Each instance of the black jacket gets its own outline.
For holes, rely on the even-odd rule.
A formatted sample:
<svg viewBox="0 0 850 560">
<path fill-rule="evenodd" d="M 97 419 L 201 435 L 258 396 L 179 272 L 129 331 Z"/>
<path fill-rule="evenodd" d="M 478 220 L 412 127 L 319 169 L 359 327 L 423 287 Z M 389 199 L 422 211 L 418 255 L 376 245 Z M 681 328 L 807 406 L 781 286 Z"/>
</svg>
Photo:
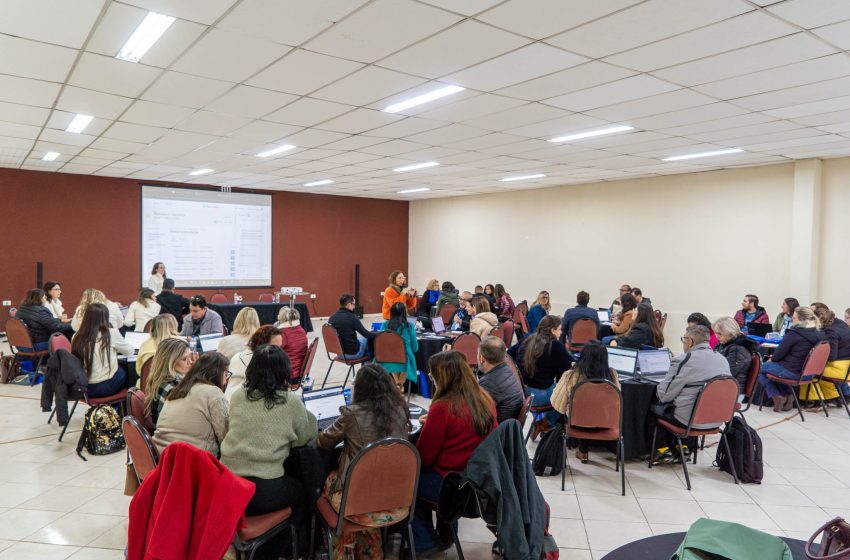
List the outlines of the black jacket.
<svg viewBox="0 0 850 560">
<path fill-rule="evenodd" d="M 742 334 L 740 334 L 726 344 L 722 343 L 718 344 L 715 350 L 726 358 L 729 363 L 730 371 L 733 377 L 735 377 L 739 386 L 739 391 L 743 393 L 746 385 L 749 369 L 752 359 L 752 354 L 758 350 L 758 346 L 753 340 Z"/>
<path fill-rule="evenodd" d="M 160 305 L 162 314 L 167 313 L 172 314 L 177 319 L 178 325 L 178 330 L 182 329 L 183 318 L 189 311 L 189 300 L 183 296 L 172 291 L 163 291 L 156 296 L 156 300 Z"/>
<path fill-rule="evenodd" d="M 42 410 L 49 410 L 55 398 L 57 422 L 61 425 L 66 424 L 69 418 L 67 403 L 69 398 L 80 399 L 87 389 L 88 377 L 79 359 L 68 351 L 60 349 L 53 353 L 47 361 L 41 396 Z"/>
<path fill-rule="evenodd" d="M 795 326 L 788 329 L 783 339 L 772 356 L 771 360 L 781 365 L 787 370 L 795 374 L 800 375 L 802 371 L 803 365 L 811 349 L 819 342 L 825 340 L 825 336 L 823 332 L 813 328 L 804 328 Z"/>
<path fill-rule="evenodd" d="M 850 359 L 850 327 L 843 321 L 839 319 L 835 319 L 835 321 L 824 329 L 824 333 L 830 345 L 831 350 L 829 360 L 832 361 Z"/>
<path fill-rule="evenodd" d="M 64 323 L 53 317 L 52 313 L 45 307 L 41 305 L 24 305 L 18 309 L 15 317 L 23 321 L 27 328 L 34 344 L 48 341 L 50 337 L 53 333 L 61 333 L 65 335 L 70 339 L 74 331 L 69 323 Z"/>
<path fill-rule="evenodd" d="M 508 351 L 509 355 L 513 358 L 522 375 L 523 381 L 527 386 L 537 389 L 548 389 L 559 379 L 562 373 L 570 369 L 572 365 L 572 359 L 564 344 L 558 340 L 554 340 L 550 343 L 536 362 L 536 370 L 533 376 L 529 376 L 524 367 L 524 356 L 530 337 L 523 339 L 522 343 L 512 346 Z"/>
<path fill-rule="evenodd" d="M 510 366 L 503 362 L 481 376 L 479 383 L 490 395 L 495 402 L 497 413 L 497 422 L 501 423 L 510 418 L 517 418 L 524 402 L 525 396 L 522 387 Z"/>
<path fill-rule="evenodd" d="M 360 345 L 357 338 L 357 332 L 369 340 L 375 339 L 376 334 L 366 329 L 360 320 L 353 311 L 348 310 L 347 308 L 341 307 L 332 315 L 328 318 L 328 323 L 336 329 L 340 339 L 343 351 L 347 354 L 355 354 L 359 351 Z"/>
<path fill-rule="evenodd" d="M 618 345 L 625 348 L 640 349 L 644 345 L 656 347 L 656 345 L 649 325 L 645 323 L 634 323 L 626 334 L 617 338 Z"/>
</svg>

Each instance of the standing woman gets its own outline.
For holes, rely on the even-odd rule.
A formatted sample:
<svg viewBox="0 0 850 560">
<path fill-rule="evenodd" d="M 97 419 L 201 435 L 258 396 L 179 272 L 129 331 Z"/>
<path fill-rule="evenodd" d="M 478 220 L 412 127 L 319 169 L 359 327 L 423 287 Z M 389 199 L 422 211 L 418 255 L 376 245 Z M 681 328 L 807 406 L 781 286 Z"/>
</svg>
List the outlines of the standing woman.
<svg viewBox="0 0 850 560">
<path fill-rule="evenodd" d="M 55 333 L 61 333 L 69 337 L 74 333 L 71 326 L 56 319 L 46 307 L 46 296 L 43 290 L 37 288 L 28 291 L 25 297 L 20 303 L 17 313 L 16 318 L 24 322 L 33 342 L 35 351 L 47 350 L 49 346 L 49 337 Z"/>
<path fill-rule="evenodd" d="M 95 398 L 113 395 L 130 386 L 127 373 L 118 363 L 117 353 L 131 357 L 134 353 L 134 347 L 125 340 L 118 330 L 110 325 L 108 308 L 104 305 L 97 302 L 88 306 L 80 327 L 72 339 L 72 353 L 80 360 L 88 378 L 87 395 Z"/>
<path fill-rule="evenodd" d="M 382 317 L 385 321 L 390 319 L 390 309 L 393 304 L 398 303 L 404 304 L 410 314 L 415 313 L 416 301 L 416 289 L 407 286 L 407 280 L 403 272 L 399 270 L 394 270 L 389 276 L 389 285 L 384 292 L 382 307 Z"/>
<path fill-rule="evenodd" d="M 513 318 L 513 314 L 515 306 L 510 294 L 506 292 L 504 286 L 500 284 L 496 284 L 493 293 L 496 300 L 496 312 L 500 322 Z"/>
<path fill-rule="evenodd" d="M 462 472 L 479 444 L 495 429 L 497 416 L 494 402 L 488 393 L 478 383 L 462 353 L 455 351 L 446 351 L 433 355 L 429 360 L 429 369 L 436 388 L 429 412 L 416 444 L 421 460 L 421 468 L 417 495 L 433 503 L 438 500 L 443 477 L 450 472 Z M 412 523 L 417 557 L 438 552 L 440 541 L 434 525 L 432 509 L 418 501 Z"/>
<path fill-rule="evenodd" d="M 170 314 L 165 313 L 154 317 L 151 321 L 150 337 L 142 344 L 137 355 L 136 367 L 137 371 L 141 373 L 146 363 L 149 359 L 153 358 L 160 344 L 164 341 L 171 338 L 180 338 L 176 319 Z"/>
<path fill-rule="evenodd" d="M 154 298 L 154 292 L 149 288 L 143 288 L 140 292 L 138 299 L 130 304 L 127 314 L 124 319 L 124 326 L 129 327 L 135 325 L 134 332 L 145 332 L 145 328 L 148 322 L 158 315 L 159 315 L 161 307 Z"/>
<path fill-rule="evenodd" d="M 49 281 L 44 284 L 43 290 L 46 295 L 46 301 L 45 306 L 51 313 L 53 317 L 63 322 L 70 322 L 59 298 L 62 291 L 59 282 Z"/>
<path fill-rule="evenodd" d="M 194 363 L 196 357 L 185 340 L 181 338 L 172 338 L 162 342 L 153 360 L 150 373 L 143 388 L 145 395 L 144 403 L 145 407 L 145 414 L 150 414 L 155 426 L 169 394 L 189 371 Z"/>
<path fill-rule="evenodd" d="M 551 308 L 550 301 L 550 294 L 546 291 L 540 291 L 532 306 L 529 310 L 526 318 L 529 328 L 529 334 L 535 332 L 541 319 L 550 313 Z"/>
<path fill-rule="evenodd" d="M 251 307 L 245 307 L 238 312 L 234 322 L 232 332 L 228 335 L 222 338 L 216 350 L 230 359 L 239 352 L 245 349 L 250 338 L 260 326 L 260 321 L 257 311 Z"/>
<path fill-rule="evenodd" d="M 403 303 L 394 303 L 390 310 L 390 319 L 381 325 L 381 331 L 395 332 L 400 335 L 405 345 L 406 363 L 384 362 L 377 362 L 392 374 L 396 386 L 403 392 L 405 378 L 414 383 L 418 378 L 415 360 L 415 353 L 418 349 L 418 342 L 414 326 L 407 319 L 407 312 Z"/>
<path fill-rule="evenodd" d="M 780 336 L 784 336 L 787 329 L 791 326 L 793 313 L 800 305 L 797 299 L 789 297 L 784 299 L 781 307 L 782 311 L 777 316 L 773 326 L 773 332 L 780 333 Z"/>
<path fill-rule="evenodd" d="M 165 266 L 162 262 L 158 262 L 153 265 L 150 278 L 147 283 L 147 287 L 153 290 L 155 296 L 159 295 L 162 290 L 164 280 L 167 278 Z"/>
</svg>

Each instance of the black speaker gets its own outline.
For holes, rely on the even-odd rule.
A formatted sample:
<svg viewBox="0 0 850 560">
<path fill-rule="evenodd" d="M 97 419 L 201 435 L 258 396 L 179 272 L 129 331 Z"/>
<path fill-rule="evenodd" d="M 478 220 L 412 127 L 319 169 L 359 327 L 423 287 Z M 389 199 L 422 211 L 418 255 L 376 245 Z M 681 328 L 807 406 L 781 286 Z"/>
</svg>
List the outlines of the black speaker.
<svg viewBox="0 0 850 560">
<path fill-rule="evenodd" d="M 360 265 L 355 263 L 354 292 L 356 303 L 354 311 L 358 318 L 362 319 L 364 315 L 363 308 L 360 297 Z"/>
<path fill-rule="evenodd" d="M 37 276 L 36 287 L 40 288 L 44 285 L 43 276 L 43 262 L 39 261 L 37 263 Z"/>
</svg>

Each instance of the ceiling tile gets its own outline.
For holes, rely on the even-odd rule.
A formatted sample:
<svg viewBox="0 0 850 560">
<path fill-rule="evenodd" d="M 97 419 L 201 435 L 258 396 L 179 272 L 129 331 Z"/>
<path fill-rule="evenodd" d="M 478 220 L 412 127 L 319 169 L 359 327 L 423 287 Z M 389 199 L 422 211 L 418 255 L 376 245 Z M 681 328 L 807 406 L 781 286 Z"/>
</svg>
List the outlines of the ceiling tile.
<svg viewBox="0 0 850 560">
<path fill-rule="evenodd" d="M 191 115 L 195 111 L 192 109 L 145 101 L 135 101 L 131 107 L 121 116 L 121 120 L 126 122 L 150 126 L 170 128 Z"/>
<path fill-rule="evenodd" d="M 659 94 L 678 89 L 677 85 L 646 75 L 638 75 L 621 80 L 571 93 L 546 100 L 546 104 L 578 112 Z"/>
<path fill-rule="evenodd" d="M 171 71 L 166 71 L 144 94 L 141 99 L 161 103 L 196 108 L 201 108 L 233 87 L 232 83 L 194 76 Z"/>
<path fill-rule="evenodd" d="M 369 63 L 373 62 L 448 27 L 463 18 L 433 7 L 407 0 L 376 0 L 335 25 L 307 43 L 308 49 L 331 55 Z"/>
<path fill-rule="evenodd" d="M 793 119 L 804 116 L 821 114 L 836 111 L 850 109 L 850 96 L 840 96 L 832 99 L 824 100 L 778 108 L 764 111 L 765 113 L 778 118 L 787 119 Z"/>
<path fill-rule="evenodd" d="M 386 141 L 386 138 L 374 138 L 374 137 L 359 135 L 361 136 L 353 136 L 332 142 L 323 147 L 327 149 L 344 150 L 356 150 L 364 147 L 381 143 Z"/>
<path fill-rule="evenodd" d="M 239 85 L 206 106 L 207 110 L 224 114 L 258 118 L 286 105 L 296 100 L 298 96 L 243 85 Z"/>
<path fill-rule="evenodd" d="M 116 122 L 105 131 L 102 135 L 105 137 L 128 141 L 144 143 L 151 143 L 163 135 L 169 129 L 165 128 L 141 125 L 122 122 Z"/>
<path fill-rule="evenodd" d="M 64 131 L 76 115 L 69 112 L 54 110 L 51 114 L 45 126 L 45 127 Z M 84 131 L 85 135 L 90 135 L 97 136 L 103 133 L 106 129 L 113 121 L 107 119 L 95 118 L 87 125 Z M 77 145 L 73 142 L 65 142 L 67 143 Z"/>
<path fill-rule="evenodd" d="M 60 84 L 11 76 L 0 75 L 0 101 L 4 101 L 26 105 L 30 105 L 48 108 L 52 106 L 59 92 L 61 85 Z"/>
<path fill-rule="evenodd" d="M 356 134 L 385 125 L 403 118 L 401 115 L 395 115 L 369 109 L 359 108 L 358 109 L 317 125 L 319 129 Z"/>
<path fill-rule="evenodd" d="M 467 16 L 471 16 L 498 4 L 504 0 L 421 0 L 425 3 L 450 11 L 462 14 Z"/>
<path fill-rule="evenodd" d="M 209 25 L 219 19 L 237 0 L 123 0 L 124 2 L 147 10 Z"/>
<path fill-rule="evenodd" d="M 227 81 L 240 82 L 261 70 L 291 50 L 289 47 L 239 32 L 212 29 L 205 35 L 174 63 L 171 68 L 179 72 Z"/>
<path fill-rule="evenodd" d="M 377 136 L 383 139 L 390 138 L 400 138 L 441 127 L 446 125 L 446 122 L 437 121 L 414 117 L 406 117 L 406 118 L 370 131 L 370 136 Z"/>
<path fill-rule="evenodd" d="M 206 111 L 198 111 L 178 124 L 176 128 L 180 130 L 218 135 L 224 135 L 237 129 L 242 127 L 252 121 L 250 118 L 231 115 L 227 115 Z"/>
<path fill-rule="evenodd" d="M 444 145 L 451 142 L 482 135 L 488 132 L 479 128 L 457 124 L 453 124 L 441 128 L 409 136 L 407 139 L 411 141 L 423 144 L 436 145 Z"/>
<path fill-rule="evenodd" d="M 850 5 L 846 2 L 838 2 L 831 0 L 788 0 L 788 1 L 769 6 L 768 10 L 783 18 L 808 29 L 822 26 L 850 19 Z"/>
<path fill-rule="evenodd" d="M 368 147 L 362 148 L 361 152 L 365 155 L 373 154 L 379 156 L 395 156 L 402 154 L 409 153 L 418 150 L 428 148 L 428 146 L 403 140 L 394 140 Z M 363 159 L 362 161 L 371 161 Z"/>
<path fill-rule="evenodd" d="M 327 101 L 304 97 L 266 116 L 265 119 L 276 122 L 301 126 L 313 126 L 353 110 L 355 107 Z"/>
<path fill-rule="evenodd" d="M 56 108 L 62 110 L 74 113 L 80 113 L 108 119 L 115 119 L 132 103 L 132 99 L 70 86 L 66 86 L 62 92 L 56 104 Z"/>
<path fill-rule="evenodd" d="M 641 129 L 660 129 L 713 120 L 745 114 L 746 110 L 729 103 L 717 102 L 706 105 L 678 110 L 652 116 L 633 119 L 630 124 Z"/>
<path fill-rule="evenodd" d="M 710 131 L 723 130 L 737 127 L 774 121 L 777 119 L 760 113 L 748 113 L 724 118 L 718 118 L 696 123 L 662 129 L 660 131 L 666 134 L 677 136 Z"/>
<path fill-rule="evenodd" d="M 231 133 L 230 136 L 237 138 L 241 138 L 254 140 L 262 142 L 274 142 L 282 140 L 291 135 L 300 131 L 301 127 L 261 120 L 257 120 Z"/>
<path fill-rule="evenodd" d="M 821 100 L 850 94 L 850 76 L 821 82 L 813 83 L 786 89 L 735 99 L 734 104 L 753 110 L 764 110 Z"/>
<path fill-rule="evenodd" d="M 536 123 L 507 130 L 508 133 L 525 137 L 534 138 L 542 138 L 547 139 L 606 125 L 607 121 L 582 114 L 569 114 L 557 118 L 547 119 Z"/>
<path fill-rule="evenodd" d="M 337 132 L 312 129 L 306 129 L 295 134 L 289 135 L 285 139 L 290 143 L 300 147 L 327 147 L 326 145 L 337 141 L 347 137 L 347 134 Z"/>
<path fill-rule="evenodd" d="M 584 0 L 510 0 L 476 17 L 477 19 L 520 34 L 537 39 L 544 38 L 618 11 L 631 5 L 638 4 L 640 0 L 608 0 L 604 2 L 588 2 Z"/>
<path fill-rule="evenodd" d="M 39 137 L 39 141 L 75 146 L 82 148 L 86 147 L 94 141 L 97 137 L 86 134 L 77 134 L 55 129 L 45 128 L 41 133 Z"/>
<path fill-rule="evenodd" d="M 541 100 L 592 87 L 624 78 L 634 75 L 635 72 L 597 61 L 593 61 L 542 77 L 534 79 L 498 90 L 498 94 L 529 100 Z"/>
<path fill-rule="evenodd" d="M 814 34 L 835 45 L 842 49 L 846 50 L 850 49 L 850 20 L 844 22 L 818 28 L 813 30 Z"/>
<path fill-rule="evenodd" d="M 420 117 L 441 121 L 465 121 L 527 104 L 525 102 L 507 97 L 489 94 L 481 94 L 444 105 L 443 107 L 420 113 Z"/>
<path fill-rule="evenodd" d="M 288 55 L 248 81 L 248 84 L 273 90 L 302 95 L 309 93 L 327 84 L 335 81 L 361 68 L 363 64 L 299 49 L 293 51 Z"/>
<path fill-rule="evenodd" d="M 139 64 L 132 64 L 110 57 L 89 53 L 83 53 L 72 73 L 68 83 L 84 88 L 130 97 L 137 97 L 161 73 L 160 69 Z"/>
<path fill-rule="evenodd" d="M 44 0 L 4 0 L 2 4 L 2 17 L 0 17 L 0 33 L 77 49 L 83 45 L 103 6 L 103 0 L 82 0 L 71 2 Z"/>
<path fill-rule="evenodd" d="M 5 121 L 19 124 L 23 124 L 37 126 L 42 126 L 47 120 L 50 114 L 50 110 L 45 108 L 29 106 L 4 102 L 0 102 L 0 121 Z"/>
<path fill-rule="evenodd" d="M 0 34 L 0 74 L 4 74 L 63 83 L 76 57 L 76 50 Z"/>
<path fill-rule="evenodd" d="M 397 93 L 422 84 L 425 80 L 405 74 L 373 66 L 369 66 L 313 93 L 312 97 L 354 105 L 367 105 Z"/>
<path fill-rule="evenodd" d="M 557 108 L 537 103 L 530 103 L 522 106 L 464 121 L 468 125 L 485 129 L 489 131 L 501 131 L 561 117 L 566 116 L 566 112 Z"/>
<path fill-rule="evenodd" d="M 717 100 L 691 90 L 683 89 L 664 93 L 641 99 L 629 101 L 585 112 L 589 115 L 614 122 L 626 122 L 630 123 L 631 119 L 647 116 L 660 114 L 668 112 L 712 103 Z"/>
</svg>

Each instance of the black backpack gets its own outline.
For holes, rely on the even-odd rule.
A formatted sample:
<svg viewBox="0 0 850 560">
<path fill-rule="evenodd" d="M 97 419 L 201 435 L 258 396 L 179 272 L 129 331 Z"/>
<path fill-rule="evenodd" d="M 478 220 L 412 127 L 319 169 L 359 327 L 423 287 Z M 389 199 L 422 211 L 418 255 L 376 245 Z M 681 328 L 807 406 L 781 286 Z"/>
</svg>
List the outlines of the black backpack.
<svg viewBox="0 0 850 560">
<path fill-rule="evenodd" d="M 745 420 L 735 415 L 726 429 L 726 437 L 732 455 L 728 454 L 722 443 L 718 444 L 718 448 L 714 465 L 718 467 L 723 471 L 731 474 L 732 470 L 730 465 L 734 465 L 735 471 L 740 482 L 760 484 L 763 477 L 762 442 L 756 430 L 746 424 Z"/>
<path fill-rule="evenodd" d="M 89 409 L 86 413 L 81 434 L 77 446 L 77 454 L 84 460 L 82 453 L 84 447 L 91 455 L 107 455 L 124 449 L 125 443 L 120 417 L 114 408 L 109 405 L 98 405 Z"/>
<path fill-rule="evenodd" d="M 532 463 L 532 468 L 535 475 L 542 476 L 554 476 L 560 474 L 563 468 L 565 457 L 564 442 L 565 434 L 560 426 L 558 426 L 543 435 L 540 442 L 535 451 Z"/>
</svg>

